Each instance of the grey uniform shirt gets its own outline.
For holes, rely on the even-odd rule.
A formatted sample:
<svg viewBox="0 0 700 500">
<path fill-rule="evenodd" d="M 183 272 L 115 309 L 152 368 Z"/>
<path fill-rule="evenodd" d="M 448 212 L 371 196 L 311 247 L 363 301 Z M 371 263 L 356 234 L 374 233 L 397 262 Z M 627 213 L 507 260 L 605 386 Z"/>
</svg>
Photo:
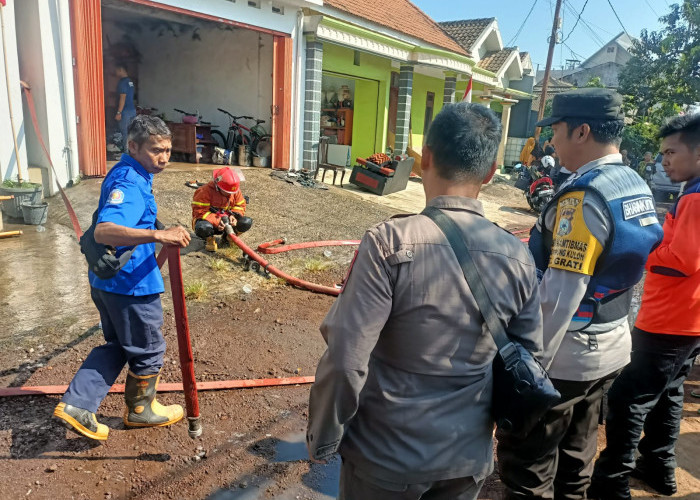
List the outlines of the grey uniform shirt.
<svg viewBox="0 0 700 500">
<path fill-rule="evenodd" d="M 413 215 L 384 222 L 366 232 L 343 291 L 322 323 L 321 332 L 329 347 L 318 365 L 315 384 L 311 388 L 307 442 L 314 458 L 326 458 L 338 449 L 345 460 L 351 461 L 359 473 L 396 483 L 415 483 L 471 476 L 484 477 L 492 471 L 493 423 L 490 415 L 492 386 L 491 365 L 497 349 L 485 326 L 454 253 L 439 228 L 424 215 Z M 515 237 L 484 219 L 481 203 L 471 198 L 440 196 L 429 204 L 442 209 L 463 229 L 495 307 L 510 334 L 539 357 L 542 348 L 541 315 L 535 267 L 528 249 Z"/>
<path fill-rule="evenodd" d="M 571 330 L 571 320 L 583 297 L 590 281 L 590 276 L 560 269 L 548 268 L 544 274 L 540 286 L 543 317 L 544 347 L 543 363 L 551 378 L 572 381 L 592 381 L 603 377 L 627 365 L 630 361 L 631 341 L 627 317 L 612 323 L 595 325 L 594 335 Z M 585 195 L 583 199 L 583 214 L 587 228 L 604 248 L 611 230 L 608 209 L 597 197 Z M 591 162 L 580 168 L 562 185 L 562 189 L 585 173 L 603 164 L 622 163 L 621 154 L 612 154 Z M 545 224 L 548 230 L 553 231 L 556 223 L 557 209 L 549 209 L 545 215 Z"/>
</svg>

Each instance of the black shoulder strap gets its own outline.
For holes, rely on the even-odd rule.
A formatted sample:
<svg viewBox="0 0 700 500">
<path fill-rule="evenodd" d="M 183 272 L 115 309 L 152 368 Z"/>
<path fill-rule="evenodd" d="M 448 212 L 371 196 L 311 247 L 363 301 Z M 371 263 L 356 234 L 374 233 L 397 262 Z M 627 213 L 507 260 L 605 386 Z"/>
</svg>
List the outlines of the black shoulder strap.
<svg viewBox="0 0 700 500">
<path fill-rule="evenodd" d="M 439 227 L 446 237 L 459 262 L 466 280 L 482 315 L 502 357 L 507 360 L 509 355 L 514 348 L 506 333 L 502 323 L 498 318 L 475 263 L 464 240 L 462 233 L 457 225 L 452 219 L 439 209 L 429 206 L 424 209 L 422 214 L 428 217 Z"/>
</svg>

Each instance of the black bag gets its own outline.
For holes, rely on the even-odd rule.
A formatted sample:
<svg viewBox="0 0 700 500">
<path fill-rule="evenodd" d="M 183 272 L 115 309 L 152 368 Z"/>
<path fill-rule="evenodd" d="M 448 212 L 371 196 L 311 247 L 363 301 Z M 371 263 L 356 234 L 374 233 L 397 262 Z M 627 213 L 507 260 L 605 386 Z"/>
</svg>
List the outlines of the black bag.
<svg viewBox="0 0 700 500">
<path fill-rule="evenodd" d="M 98 216 L 98 209 L 93 214 L 92 223 L 80 239 L 80 245 L 81 251 L 85 256 L 90 270 L 100 279 L 105 280 L 114 278 L 129 260 L 134 252 L 135 246 L 124 252 L 118 257 L 116 257 L 116 248 L 95 242 L 94 233 Z"/>
<path fill-rule="evenodd" d="M 426 207 L 422 214 L 428 216 L 444 233 L 460 263 L 466 280 L 498 349 L 498 353 L 493 362 L 493 389 L 492 412 L 499 429 L 517 438 L 523 438 L 530 432 L 547 411 L 559 401 L 561 395 L 554 387 L 545 370 L 529 351 L 517 342 L 510 340 L 497 316 L 479 273 L 458 226 L 440 210 L 434 207 Z"/>
<path fill-rule="evenodd" d="M 93 214 L 91 226 L 84 233 L 79 242 L 81 251 L 85 256 L 90 270 L 100 279 L 105 280 L 114 278 L 130 259 L 136 247 L 135 246 L 125 251 L 118 257 L 116 257 L 116 248 L 96 242 L 94 236 L 98 215 L 98 209 Z M 156 219 L 156 229 L 163 229 L 164 225 L 160 221 Z"/>
</svg>

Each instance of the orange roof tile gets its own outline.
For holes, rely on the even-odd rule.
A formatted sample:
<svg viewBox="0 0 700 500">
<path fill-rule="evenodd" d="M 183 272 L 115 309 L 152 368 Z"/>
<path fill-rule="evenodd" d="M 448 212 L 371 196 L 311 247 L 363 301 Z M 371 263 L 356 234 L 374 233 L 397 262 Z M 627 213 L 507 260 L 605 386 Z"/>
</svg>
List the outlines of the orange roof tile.
<svg viewBox="0 0 700 500">
<path fill-rule="evenodd" d="M 419 39 L 444 49 L 463 55 L 469 55 L 467 51 L 446 34 L 435 21 L 408 0 L 324 0 L 324 5 L 329 6 Z"/>
</svg>

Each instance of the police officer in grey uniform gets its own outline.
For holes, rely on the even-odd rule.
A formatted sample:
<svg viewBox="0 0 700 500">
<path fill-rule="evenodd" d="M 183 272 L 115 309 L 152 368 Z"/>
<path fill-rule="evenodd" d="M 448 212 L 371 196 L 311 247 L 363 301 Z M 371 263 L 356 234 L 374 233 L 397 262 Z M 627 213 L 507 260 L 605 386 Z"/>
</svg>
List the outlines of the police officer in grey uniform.
<svg viewBox="0 0 700 500">
<path fill-rule="evenodd" d="M 310 397 L 307 443 L 312 461 L 324 461 L 338 451 L 343 458 L 339 498 L 349 500 L 442 498 L 456 500 L 475 499 L 485 479 L 493 471 L 493 421 L 491 415 L 492 384 L 491 365 L 497 350 L 468 286 L 454 252 L 440 229 L 425 215 L 395 217 L 370 229 L 364 236 L 344 288 L 321 325 L 321 333 L 329 346 L 319 363 Z M 493 112 L 478 104 L 459 103 L 446 105 L 432 123 L 422 155 L 423 182 L 428 206 L 441 208 L 469 237 L 470 251 L 489 289 L 490 297 L 509 334 L 537 355 L 542 349 L 541 316 L 535 268 L 531 255 L 518 239 L 488 221 L 477 198 L 481 186 L 493 177 L 502 127 Z"/>
<path fill-rule="evenodd" d="M 544 365 L 562 398 L 525 440 L 498 433 L 498 457 L 501 477 L 507 488 L 507 498 L 583 499 L 592 474 L 592 460 L 596 452 L 598 420 L 603 396 L 621 370 L 630 360 L 631 340 L 627 317 L 632 297 L 632 289 L 642 276 L 644 265 L 651 249 L 661 241 L 662 234 L 649 188 L 635 172 L 625 166 L 619 153 L 620 138 L 624 126 L 621 95 L 607 89 L 588 88 L 555 95 L 551 116 L 536 125 L 553 127 L 553 143 L 563 166 L 573 173 L 541 214 L 531 234 L 529 245 L 538 269 L 544 326 Z"/>
</svg>

